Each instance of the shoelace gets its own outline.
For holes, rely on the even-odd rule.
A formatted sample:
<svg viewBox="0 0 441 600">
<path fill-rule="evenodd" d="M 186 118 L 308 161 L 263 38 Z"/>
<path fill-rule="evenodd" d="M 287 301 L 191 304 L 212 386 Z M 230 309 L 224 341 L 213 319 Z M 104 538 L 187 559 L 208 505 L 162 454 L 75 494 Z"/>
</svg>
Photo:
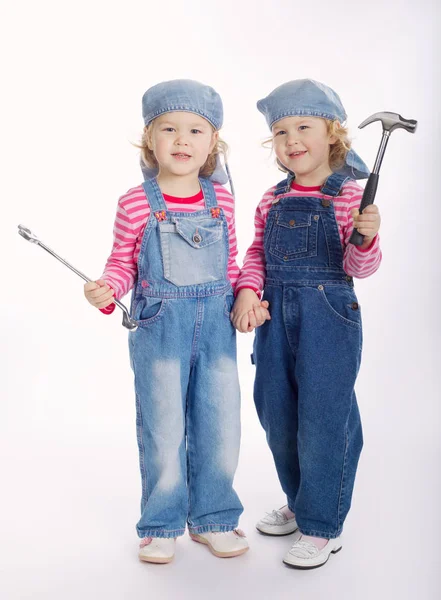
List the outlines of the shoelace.
<svg viewBox="0 0 441 600">
<path fill-rule="evenodd" d="M 266 513 L 267 516 L 262 519 L 262 521 L 268 524 L 273 525 L 282 525 L 286 523 L 287 519 L 287 517 L 279 510 L 274 510 L 270 513 Z"/>
<path fill-rule="evenodd" d="M 300 558 L 311 558 L 317 555 L 319 552 L 318 548 L 312 543 L 310 542 L 300 540 L 295 542 L 290 551 L 294 555 Z"/>
</svg>

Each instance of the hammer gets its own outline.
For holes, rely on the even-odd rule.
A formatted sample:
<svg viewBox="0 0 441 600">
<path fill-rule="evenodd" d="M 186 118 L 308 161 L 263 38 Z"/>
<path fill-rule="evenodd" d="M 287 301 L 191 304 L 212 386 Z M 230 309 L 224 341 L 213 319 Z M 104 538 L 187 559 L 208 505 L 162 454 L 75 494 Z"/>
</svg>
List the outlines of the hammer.
<svg viewBox="0 0 441 600">
<path fill-rule="evenodd" d="M 383 134 L 373 170 L 368 179 L 359 209 L 360 215 L 366 207 L 374 202 L 379 178 L 379 172 L 388 141 L 391 134 L 395 129 L 402 128 L 411 133 L 416 132 L 417 121 L 404 119 L 401 115 L 391 112 L 378 112 L 369 117 L 359 125 L 360 129 L 373 122 L 380 120 L 383 126 Z M 359 246 L 363 244 L 364 236 L 354 229 L 350 239 L 350 243 Z"/>
</svg>

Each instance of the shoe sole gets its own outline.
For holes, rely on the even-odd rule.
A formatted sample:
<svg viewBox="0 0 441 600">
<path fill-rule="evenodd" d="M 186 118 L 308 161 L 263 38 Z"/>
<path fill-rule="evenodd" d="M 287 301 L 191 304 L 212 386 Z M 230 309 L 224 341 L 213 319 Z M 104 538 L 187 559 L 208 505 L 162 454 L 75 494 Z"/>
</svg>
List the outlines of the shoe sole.
<svg viewBox="0 0 441 600">
<path fill-rule="evenodd" d="M 303 566 L 295 565 L 284 560 L 283 561 L 284 564 L 289 567 L 292 568 L 300 570 L 309 570 L 318 568 L 324 566 L 328 561 L 331 555 L 331 554 L 335 554 L 339 552 L 342 548 L 342 546 L 339 548 L 331 551 L 326 560 L 326 561 L 317 565 L 309 566 Z"/>
<path fill-rule="evenodd" d="M 256 529 L 260 534 L 273 537 L 282 537 L 284 536 L 291 535 L 297 531 L 298 531 L 298 527 L 288 532 L 282 533 L 271 533 L 260 529 L 256 525 Z"/>
<path fill-rule="evenodd" d="M 220 552 L 214 549 L 214 547 L 204 538 L 196 534 L 190 534 L 190 538 L 194 541 L 208 546 L 211 552 L 216 556 L 220 558 L 226 558 L 235 557 L 245 553 L 249 548 L 247 547 L 240 550 L 227 552 Z"/>
<path fill-rule="evenodd" d="M 165 564 L 170 563 L 173 559 L 175 557 L 145 557 L 139 556 L 139 559 L 144 562 L 148 562 L 158 564 Z"/>
</svg>

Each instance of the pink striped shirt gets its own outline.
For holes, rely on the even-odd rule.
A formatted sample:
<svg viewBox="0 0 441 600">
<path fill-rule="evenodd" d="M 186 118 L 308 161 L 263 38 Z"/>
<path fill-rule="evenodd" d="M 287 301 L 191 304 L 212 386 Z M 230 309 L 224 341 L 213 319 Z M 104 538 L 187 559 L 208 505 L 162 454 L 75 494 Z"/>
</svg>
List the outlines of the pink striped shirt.
<svg viewBox="0 0 441 600">
<path fill-rule="evenodd" d="M 367 249 L 363 250 L 349 243 L 353 228 L 353 220 L 350 213 L 352 209 L 359 208 L 364 189 L 351 179 L 343 187 L 339 195 L 333 199 L 335 213 L 344 254 L 343 263 L 343 268 L 348 275 L 359 278 L 365 278 L 374 273 L 378 268 L 382 258 L 378 235 L 373 239 L 371 244 Z M 263 240 L 264 229 L 270 207 L 274 199 L 274 191 L 276 186 L 272 186 L 264 195 L 256 210 L 255 217 L 255 237 L 245 256 L 244 264 L 237 282 L 236 293 L 243 288 L 250 288 L 259 293 L 263 290 L 265 279 L 265 262 Z M 282 198 L 288 196 L 305 196 L 316 197 L 321 199 L 325 196 L 320 192 L 320 188 L 314 188 L 300 186 L 293 183 L 290 192 L 277 197 Z"/>
<path fill-rule="evenodd" d="M 151 212 L 143 187 L 141 185 L 130 190 L 119 199 L 113 233 L 114 237 L 112 251 L 106 263 L 102 277 L 115 291 L 115 298 L 119 299 L 130 291 L 134 284 L 138 267 L 137 263 L 144 230 Z M 237 248 L 234 213 L 234 198 L 224 187 L 218 184 L 214 184 L 215 191 L 218 204 L 223 210 L 228 224 L 229 242 L 228 277 L 234 290 L 239 274 L 239 269 L 236 262 Z M 177 198 L 170 196 L 165 196 L 167 209 L 171 211 L 193 212 L 206 208 L 202 192 L 195 196 L 190 198 Z M 114 305 L 103 310 L 101 312 L 112 312 Z"/>
</svg>

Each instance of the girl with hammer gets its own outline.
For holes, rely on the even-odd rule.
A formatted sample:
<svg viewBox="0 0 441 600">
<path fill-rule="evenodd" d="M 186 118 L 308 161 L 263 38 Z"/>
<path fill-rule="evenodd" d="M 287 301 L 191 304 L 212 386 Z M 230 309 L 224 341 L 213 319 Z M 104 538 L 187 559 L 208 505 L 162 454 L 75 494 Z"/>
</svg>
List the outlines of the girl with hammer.
<svg viewBox="0 0 441 600">
<path fill-rule="evenodd" d="M 319 567 L 342 548 L 340 536 L 350 506 L 357 465 L 363 442 L 361 422 L 354 389 L 361 358 L 362 328 L 360 309 L 354 290 L 353 277 L 368 277 L 378 269 L 381 259 L 378 234 L 380 217 L 377 206 L 371 205 L 359 214 L 363 190 L 355 181 L 369 176 L 368 168 L 352 149 L 344 125 L 346 114 L 339 97 L 332 89 L 316 81 L 307 79 L 286 82 L 256 104 L 265 117 L 272 134 L 272 143 L 280 169 L 287 173 L 287 177 L 264 194 L 255 214 L 255 238 L 246 255 L 236 289 L 237 296 L 232 313 L 233 323 L 240 332 L 250 331 L 257 327 L 252 360 L 256 367 L 254 397 L 258 415 L 267 437 L 287 504 L 261 519 L 256 526 L 264 534 L 279 536 L 299 530 L 301 535 L 284 557 L 284 563 L 301 570 Z M 354 226 L 365 237 L 362 245 L 358 247 L 349 243 Z M 261 291 L 272 316 L 261 325 Z"/>
</svg>

